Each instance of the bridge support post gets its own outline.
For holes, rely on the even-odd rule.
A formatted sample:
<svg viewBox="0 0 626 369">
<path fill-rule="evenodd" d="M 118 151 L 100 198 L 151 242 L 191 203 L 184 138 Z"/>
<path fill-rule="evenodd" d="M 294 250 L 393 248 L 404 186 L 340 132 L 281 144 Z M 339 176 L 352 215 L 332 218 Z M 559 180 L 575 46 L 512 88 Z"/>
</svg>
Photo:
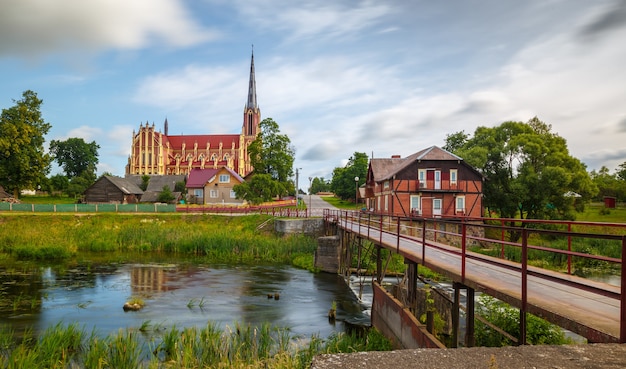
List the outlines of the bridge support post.
<svg viewBox="0 0 626 369">
<path fill-rule="evenodd" d="M 465 343 L 466 347 L 475 347 L 475 327 L 474 323 L 475 313 L 475 290 L 472 288 L 466 286 L 466 328 Z"/>
<path fill-rule="evenodd" d="M 418 266 L 415 262 L 405 258 L 404 262 L 407 266 L 407 298 L 410 308 L 410 310 L 415 316 L 416 312 L 417 288 L 417 279 L 418 275 L 417 270 Z"/>
<path fill-rule="evenodd" d="M 457 282 L 453 282 L 454 298 L 452 310 L 452 337 L 451 348 L 457 348 L 458 346 L 459 333 L 460 319 L 460 290 L 462 285 Z"/>
<path fill-rule="evenodd" d="M 382 266 L 382 256 L 381 254 L 382 246 L 378 245 L 376 247 L 376 279 L 379 284 L 382 283 L 382 273 L 383 275 Z"/>
</svg>

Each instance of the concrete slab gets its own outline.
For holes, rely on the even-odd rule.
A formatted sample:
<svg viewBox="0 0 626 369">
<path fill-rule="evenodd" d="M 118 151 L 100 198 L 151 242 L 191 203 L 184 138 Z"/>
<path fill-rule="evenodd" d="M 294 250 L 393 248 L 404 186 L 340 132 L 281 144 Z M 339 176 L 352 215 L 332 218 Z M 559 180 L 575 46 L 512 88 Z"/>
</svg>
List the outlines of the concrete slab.
<svg viewBox="0 0 626 369">
<path fill-rule="evenodd" d="M 609 369 L 626 368 L 626 344 L 589 344 L 587 345 L 538 346 L 527 346 L 492 348 L 425 349 L 402 350 L 387 352 L 365 352 L 349 354 L 329 354 L 316 356 L 311 364 L 311 369 L 346 369 L 350 368 L 369 369 L 391 368 L 395 369 L 406 368 L 435 369 L 435 368 L 458 369 L 476 368 L 495 369 L 543 368 L 558 369 Z"/>
</svg>

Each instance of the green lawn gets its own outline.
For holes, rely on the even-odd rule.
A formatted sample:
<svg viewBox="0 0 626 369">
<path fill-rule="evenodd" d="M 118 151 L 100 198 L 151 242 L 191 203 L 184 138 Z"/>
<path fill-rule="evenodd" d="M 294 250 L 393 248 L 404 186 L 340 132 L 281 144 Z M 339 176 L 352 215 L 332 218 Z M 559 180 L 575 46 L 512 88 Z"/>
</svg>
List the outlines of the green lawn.
<svg viewBox="0 0 626 369">
<path fill-rule="evenodd" d="M 585 205 L 585 211 L 581 213 L 576 213 L 576 220 L 579 221 L 601 222 L 618 223 L 626 223 L 626 207 L 618 207 L 611 209 L 605 208 L 603 203 L 593 203 Z"/>
<path fill-rule="evenodd" d="M 358 206 L 353 202 L 340 199 L 340 198 L 333 196 L 323 196 L 322 199 L 332 205 L 336 207 L 341 209 L 352 210 L 356 210 L 360 209 L 364 205 L 362 204 L 358 204 Z"/>
</svg>

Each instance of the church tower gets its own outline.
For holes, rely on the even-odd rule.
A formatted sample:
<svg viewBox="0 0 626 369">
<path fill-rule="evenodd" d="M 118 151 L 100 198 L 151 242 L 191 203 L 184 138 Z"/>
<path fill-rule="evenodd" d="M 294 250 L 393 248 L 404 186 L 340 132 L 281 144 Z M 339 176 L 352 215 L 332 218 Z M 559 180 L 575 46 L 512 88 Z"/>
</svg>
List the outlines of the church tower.
<svg viewBox="0 0 626 369">
<path fill-rule="evenodd" d="M 242 134 L 248 139 L 254 140 L 259 132 L 260 116 L 260 111 L 257 102 L 255 74 L 254 61 L 254 55 L 252 51 L 249 81 L 249 86 L 247 102 L 244 108 L 244 118 L 242 130 Z"/>
</svg>

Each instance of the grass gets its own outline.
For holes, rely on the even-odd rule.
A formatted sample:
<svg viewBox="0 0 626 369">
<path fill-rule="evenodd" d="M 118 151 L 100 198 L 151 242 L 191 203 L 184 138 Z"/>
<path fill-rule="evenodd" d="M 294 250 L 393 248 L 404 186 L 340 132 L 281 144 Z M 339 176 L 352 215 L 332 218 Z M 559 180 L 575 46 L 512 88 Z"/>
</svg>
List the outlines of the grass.
<svg viewBox="0 0 626 369">
<path fill-rule="evenodd" d="M 258 327 L 236 323 L 223 329 L 210 322 L 206 326 L 181 329 L 173 327 L 166 332 L 162 332 L 155 340 L 144 343 L 139 339 L 137 330 L 121 330 L 117 333 L 101 338 L 94 331 L 89 335 L 75 324 L 64 326 L 59 324 L 48 329 L 36 340 L 31 337 L 16 338 L 12 331 L 0 330 L 0 368 L 72 368 L 76 367 L 97 368 L 247 368 L 309 368 L 314 355 L 325 353 L 338 353 L 391 350 L 391 343 L 376 330 L 370 329 L 365 337 L 343 333 L 334 335 L 324 341 L 315 336 L 307 339 L 292 336 L 287 329 L 264 324 Z M 150 326 L 149 322 L 141 327 Z"/>
<path fill-rule="evenodd" d="M 312 255 L 316 247 L 316 239 L 302 235 L 280 236 L 272 231 L 258 231 L 257 227 L 271 217 L 263 215 L 253 215 L 237 217 L 210 215 L 164 214 L 136 215 L 113 214 L 75 215 L 52 214 L 42 215 L 16 214 L 9 217 L 0 218 L 0 256 L 25 260 L 63 260 L 72 258 L 80 252 L 101 253 L 170 253 L 200 256 L 212 262 L 255 263 L 259 262 L 288 263 L 301 258 L 301 264 L 306 264 L 306 255 Z M 29 232 L 15 232 L 26 228 Z"/>
<path fill-rule="evenodd" d="M 626 207 L 618 207 L 611 209 L 605 208 L 603 203 L 592 203 L 586 205 L 584 212 L 580 213 L 576 213 L 576 220 L 578 221 L 601 222 L 626 223 Z"/>
<path fill-rule="evenodd" d="M 351 210 L 360 210 L 363 206 L 363 204 L 356 204 L 352 201 L 343 200 L 335 196 L 323 196 L 322 199 L 331 205 L 332 205 L 340 209 Z"/>
</svg>

